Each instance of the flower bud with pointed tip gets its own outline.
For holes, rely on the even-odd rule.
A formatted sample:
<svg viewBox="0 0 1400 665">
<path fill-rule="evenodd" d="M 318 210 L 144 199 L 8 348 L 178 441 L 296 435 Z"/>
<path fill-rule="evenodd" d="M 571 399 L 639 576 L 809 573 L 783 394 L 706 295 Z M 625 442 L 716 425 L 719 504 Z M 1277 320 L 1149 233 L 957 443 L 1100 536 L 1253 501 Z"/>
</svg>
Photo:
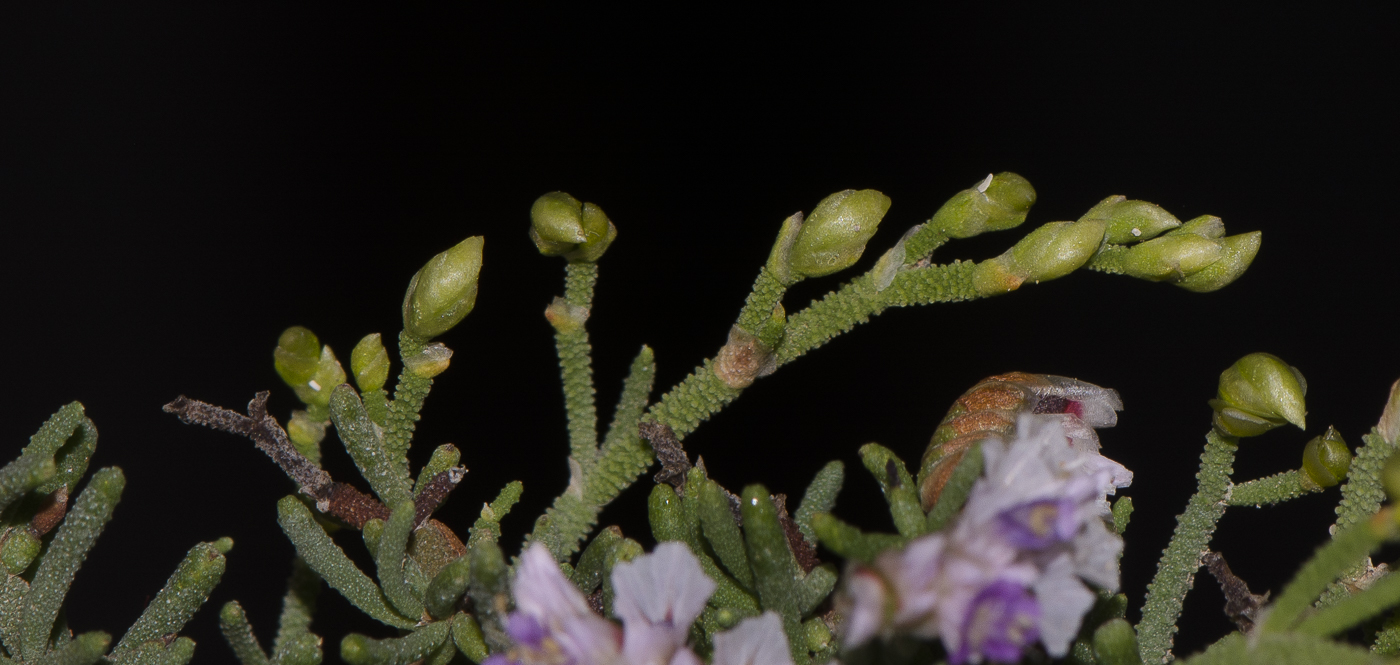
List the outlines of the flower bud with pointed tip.
<svg viewBox="0 0 1400 665">
<path fill-rule="evenodd" d="M 1385 441 L 1394 445 L 1400 436 L 1400 379 L 1392 384 L 1386 404 L 1377 426 L 1377 430 Z"/>
<path fill-rule="evenodd" d="M 389 357 L 378 332 L 364 337 L 352 350 L 351 365 L 358 386 L 363 393 L 381 389 L 387 381 L 389 370 Z"/>
<path fill-rule="evenodd" d="M 405 368 L 410 372 L 422 378 L 432 378 L 440 374 L 448 368 L 453 351 L 441 343 L 433 343 L 424 347 L 417 354 L 403 358 Z"/>
<path fill-rule="evenodd" d="M 274 366 L 279 375 L 289 386 L 296 387 L 304 384 L 313 378 L 318 368 L 321 354 L 321 345 L 315 334 L 305 327 L 294 326 L 287 329 L 280 335 L 277 346 L 274 350 Z"/>
<path fill-rule="evenodd" d="M 1108 243 L 1115 244 L 1130 244 L 1151 239 L 1171 229 L 1181 226 L 1181 221 L 1157 205 L 1138 200 L 1128 200 L 1120 194 L 1106 198 L 1081 217 L 1081 220 L 1096 219 L 1105 220 L 1108 224 L 1105 235 Z"/>
<path fill-rule="evenodd" d="M 1043 225 L 1014 246 L 1010 251 L 1014 263 L 1023 271 L 1026 280 L 1035 281 L 1050 280 L 1065 276 L 1083 266 L 1098 251 L 1105 234 L 1105 223 L 1100 220 L 1086 220 L 1077 222 L 1054 222 Z"/>
<path fill-rule="evenodd" d="M 1306 387 L 1299 372 L 1277 357 L 1266 353 L 1254 353 L 1244 357 L 1221 374 L 1217 399 L 1209 400 L 1214 412 L 1213 424 L 1221 433 L 1237 437 L 1255 436 L 1287 423 L 1292 423 L 1301 429 L 1305 428 L 1306 405 L 1304 399 Z"/>
<path fill-rule="evenodd" d="M 1181 226 L 1166 233 L 1167 236 L 1176 236 L 1188 234 L 1210 239 L 1217 239 L 1223 237 L 1225 233 L 1225 228 L 1222 220 L 1218 217 L 1211 215 L 1203 215 L 1185 222 Z"/>
<path fill-rule="evenodd" d="M 617 236 L 617 229 L 604 212 L 599 207 L 592 203 L 583 203 L 582 218 L 585 240 L 577 245 L 573 251 L 567 252 L 563 255 L 568 261 L 589 263 L 596 262 L 603 255 Z"/>
<path fill-rule="evenodd" d="M 1303 454 L 1301 469 L 1304 475 L 1317 486 L 1325 488 L 1335 486 L 1347 477 L 1352 458 L 1352 453 L 1340 434 L 1334 427 L 1330 426 L 1324 434 L 1313 438 L 1306 444 Z"/>
<path fill-rule="evenodd" d="M 877 191 L 867 190 L 847 190 L 833 194 L 823 199 L 803 223 L 789 253 L 789 265 L 794 272 L 805 277 L 818 277 L 831 274 L 849 267 L 858 260 L 891 204 L 890 198 Z"/>
<path fill-rule="evenodd" d="M 317 369 L 312 378 L 300 386 L 293 386 L 298 398 L 308 405 L 314 407 L 324 408 L 328 406 L 332 389 L 346 381 L 346 374 L 330 347 L 327 345 L 322 347 Z"/>
<path fill-rule="evenodd" d="M 1222 258 L 1225 251 L 1218 241 L 1192 234 L 1163 236 L 1132 247 L 1127 252 L 1122 266 L 1125 274 L 1145 280 L 1179 282 L 1189 276 L 1193 275 Z"/>
<path fill-rule="evenodd" d="M 803 276 L 794 274 L 790 266 L 790 258 L 791 250 L 801 230 L 805 218 L 803 212 L 799 211 L 784 220 L 765 266 L 768 271 L 781 283 L 789 286 L 801 280 Z"/>
<path fill-rule="evenodd" d="M 937 211 L 929 223 L 951 238 L 967 238 L 986 232 L 1004 230 L 1017 227 L 1024 222 L 1028 211 L 1036 199 L 1035 190 L 1027 180 L 1015 173 L 1005 172 L 987 178 L 970 188 L 957 193 Z"/>
<path fill-rule="evenodd" d="M 483 237 L 474 236 L 431 258 L 413 278 L 406 293 L 403 305 L 403 318 L 405 330 L 419 338 L 428 339 L 443 334 L 459 323 L 473 308 L 478 288 L 478 278 L 482 263 Z"/>
<path fill-rule="evenodd" d="M 1258 252 L 1262 238 L 1262 232 L 1256 231 L 1217 239 L 1223 250 L 1221 259 L 1176 283 L 1181 287 L 1194 292 L 1208 292 L 1220 289 L 1234 281 L 1245 272 Z"/>
</svg>

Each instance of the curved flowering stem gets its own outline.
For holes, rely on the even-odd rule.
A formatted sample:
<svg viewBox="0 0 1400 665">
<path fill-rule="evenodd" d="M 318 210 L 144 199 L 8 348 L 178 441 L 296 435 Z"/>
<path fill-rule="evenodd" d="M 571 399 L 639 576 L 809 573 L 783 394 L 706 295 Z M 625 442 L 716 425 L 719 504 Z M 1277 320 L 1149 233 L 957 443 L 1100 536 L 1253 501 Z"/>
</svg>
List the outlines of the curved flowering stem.
<svg viewBox="0 0 1400 665">
<path fill-rule="evenodd" d="M 1307 482 L 1303 473 L 1297 470 L 1292 470 L 1234 485 L 1227 502 L 1231 506 L 1258 506 L 1275 504 L 1294 499 L 1310 494 L 1321 492 L 1324 488 L 1314 483 Z"/>
<path fill-rule="evenodd" d="M 1178 524 L 1158 566 L 1158 570 L 1148 588 L 1148 594 L 1137 629 L 1140 643 L 1140 653 L 1144 663 L 1165 663 L 1171 660 L 1171 647 L 1185 596 L 1189 592 L 1194 575 L 1200 567 L 1217 524 L 1225 511 L 1238 439 L 1213 431 L 1206 436 L 1207 444 L 1201 458 L 1197 492 L 1191 497 L 1186 509 L 1177 519 Z"/>
</svg>

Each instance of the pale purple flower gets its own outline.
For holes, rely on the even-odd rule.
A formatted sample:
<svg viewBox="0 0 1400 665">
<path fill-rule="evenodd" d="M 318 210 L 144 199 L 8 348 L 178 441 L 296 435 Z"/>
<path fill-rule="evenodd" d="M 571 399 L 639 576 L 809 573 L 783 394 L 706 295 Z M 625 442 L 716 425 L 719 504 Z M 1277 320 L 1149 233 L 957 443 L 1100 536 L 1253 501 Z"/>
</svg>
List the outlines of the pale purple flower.
<svg viewBox="0 0 1400 665">
<path fill-rule="evenodd" d="M 1118 558 L 1123 542 L 1105 526 L 1106 494 L 1131 481 L 1131 472 L 1100 454 L 1097 436 L 1075 413 L 1021 415 L 1011 443 L 994 438 L 983 441 L 984 476 L 975 483 L 960 517 L 948 530 L 913 540 L 902 550 L 883 552 L 870 568 L 854 567 L 840 599 L 848 621 L 844 643 L 854 647 L 873 637 L 897 632 L 942 640 L 952 664 L 1018 660 L 1023 648 L 1039 640 L 1051 657 L 1063 657 L 1095 595 L 1084 582 L 1115 592 L 1119 583 Z M 1090 385 L 1073 382 L 1064 390 L 1083 398 L 1088 407 L 1073 407 L 1107 423 L 1117 400 L 1094 394 Z M 1065 421 L 1088 431 L 1066 434 Z"/>
<path fill-rule="evenodd" d="M 524 552 L 513 586 L 517 609 L 507 618 L 506 631 L 515 645 L 505 653 L 494 654 L 482 665 L 704 665 L 685 643 L 690 629 L 717 586 L 702 570 L 698 561 L 683 543 L 669 542 L 658 545 L 654 552 L 614 566 L 611 576 L 614 592 L 614 610 L 623 623 L 622 628 L 592 612 L 582 594 L 564 575 L 546 548 L 536 543 Z M 793 665 L 780 619 L 776 623 L 776 634 L 765 620 L 747 619 L 733 630 L 715 635 L 716 663 L 723 665 Z"/>
<path fill-rule="evenodd" d="M 715 635 L 713 639 L 714 649 L 712 665 L 794 665 L 780 616 L 771 610 L 759 616 L 746 619 L 730 630 Z"/>
<path fill-rule="evenodd" d="M 624 623 L 624 654 L 631 665 L 664 665 L 676 650 L 683 647 L 691 625 L 700 614 L 717 585 L 702 570 L 697 560 L 684 543 L 668 542 L 657 545 L 653 553 L 616 566 L 610 574 L 615 592 L 614 611 Z"/>
</svg>

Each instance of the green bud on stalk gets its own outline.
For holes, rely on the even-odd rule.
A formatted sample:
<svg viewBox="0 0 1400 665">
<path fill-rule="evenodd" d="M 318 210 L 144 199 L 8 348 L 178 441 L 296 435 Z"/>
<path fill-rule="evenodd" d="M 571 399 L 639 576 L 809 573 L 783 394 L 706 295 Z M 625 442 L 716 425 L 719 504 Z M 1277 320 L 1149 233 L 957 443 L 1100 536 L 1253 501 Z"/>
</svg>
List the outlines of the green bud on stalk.
<svg viewBox="0 0 1400 665">
<path fill-rule="evenodd" d="M 1266 353 L 1254 353 L 1244 357 L 1221 374 L 1217 398 L 1209 401 L 1214 410 L 1213 425 L 1222 433 L 1237 437 L 1256 436 L 1288 422 L 1305 429 L 1306 404 L 1304 400 L 1306 385 L 1301 373 L 1277 357 Z"/>
<path fill-rule="evenodd" d="M 890 199 L 878 191 L 868 190 L 846 190 L 831 195 L 822 200 L 801 225 L 788 255 L 788 264 L 795 273 L 803 277 L 820 277 L 846 269 L 858 260 L 890 206 Z"/>
<path fill-rule="evenodd" d="M 387 381 L 389 373 L 389 357 L 378 332 L 363 337 L 351 352 L 351 368 L 361 392 L 367 392 L 381 389 Z"/>
<path fill-rule="evenodd" d="M 1003 172 L 994 176 L 990 175 L 973 187 L 957 193 L 937 211 L 929 223 L 951 238 L 969 238 L 985 232 L 1004 230 L 1016 227 L 1023 223 L 1030 208 L 1036 200 L 1035 190 L 1027 180 L 1015 173 Z"/>
<path fill-rule="evenodd" d="M 482 263 L 483 237 L 474 236 L 435 256 L 414 276 L 407 290 L 403 305 L 403 318 L 405 330 L 418 337 L 428 339 L 443 334 L 459 323 L 473 308 L 478 288 L 478 278 Z"/>
<path fill-rule="evenodd" d="M 1323 488 L 1335 486 L 1347 477 L 1353 455 L 1339 432 L 1330 426 L 1324 434 L 1313 438 L 1306 444 L 1303 454 L 1301 469 L 1304 475 L 1316 485 Z"/>
<path fill-rule="evenodd" d="M 1106 198 L 1081 217 L 1081 221 L 1093 219 L 1103 220 L 1107 222 L 1105 237 L 1110 244 L 1129 244 L 1149 240 L 1167 231 L 1181 226 L 1181 221 L 1157 205 L 1138 200 L 1127 200 L 1124 196 L 1116 195 Z"/>
<path fill-rule="evenodd" d="M 565 192 L 552 192 L 537 198 L 531 209 L 531 227 L 529 234 L 541 253 L 548 256 L 560 255 L 572 262 L 597 262 L 617 236 L 616 227 L 599 207 L 591 203 L 582 203 Z"/>
<path fill-rule="evenodd" d="M 432 378 L 440 374 L 448 368 L 453 351 L 441 343 L 434 343 L 426 346 L 417 354 L 403 358 L 407 370 L 412 373 L 422 378 Z"/>
<path fill-rule="evenodd" d="M 1223 237 L 1225 233 L 1225 228 L 1222 220 L 1218 217 L 1211 215 L 1204 215 L 1192 219 L 1165 234 L 1167 236 L 1176 236 L 1189 234 L 1211 239 L 1217 239 Z"/>
</svg>

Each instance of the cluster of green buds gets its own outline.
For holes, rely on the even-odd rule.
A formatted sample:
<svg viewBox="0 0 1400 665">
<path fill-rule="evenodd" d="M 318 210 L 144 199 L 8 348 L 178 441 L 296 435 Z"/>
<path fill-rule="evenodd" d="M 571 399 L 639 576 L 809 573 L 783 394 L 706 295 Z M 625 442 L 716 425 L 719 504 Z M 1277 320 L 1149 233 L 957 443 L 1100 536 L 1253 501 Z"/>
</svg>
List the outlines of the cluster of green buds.
<svg viewBox="0 0 1400 665">
<path fill-rule="evenodd" d="M 821 277 L 849 268 L 860 258 L 891 204 L 890 198 L 874 189 L 841 191 L 824 198 L 808 216 L 797 213 L 785 220 L 767 264 L 768 271 L 786 286 L 810 277 Z"/>
<path fill-rule="evenodd" d="M 329 403 L 333 389 L 346 381 L 347 375 L 330 347 L 322 344 L 314 333 L 305 327 L 293 326 L 283 331 L 273 352 L 275 370 L 307 408 L 293 411 L 286 428 L 290 439 L 302 453 L 312 460 L 319 460 L 319 444 L 324 438 L 330 419 Z"/>
<path fill-rule="evenodd" d="M 1214 411 L 1213 424 L 1220 433 L 1236 437 L 1257 436 L 1279 426 L 1290 423 L 1305 430 L 1306 405 L 1304 399 L 1306 392 L 1306 382 L 1300 371 L 1273 355 L 1265 353 L 1253 353 L 1242 358 L 1221 374 L 1217 397 L 1209 402 Z"/>
<path fill-rule="evenodd" d="M 567 193 L 561 192 L 552 192 L 539 197 L 534 203 L 530 212 L 532 225 L 529 234 L 541 253 L 548 256 L 562 256 L 570 262 L 592 263 L 597 261 L 606 251 L 617 235 L 617 229 L 600 207 L 592 203 L 582 203 Z"/>
<path fill-rule="evenodd" d="M 1258 231 L 1226 237 L 1224 225 L 1220 218 L 1207 214 L 1183 223 L 1165 210 L 1151 203 L 1112 196 L 1100 202 L 1080 219 L 1106 221 L 1105 248 L 1094 260 L 1093 268 L 1153 281 L 1165 281 L 1194 292 L 1210 292 L 1221 288 L 1237 279 L 1248 268 L 1260 247 L 1263 235 Z"/>
</svg>

